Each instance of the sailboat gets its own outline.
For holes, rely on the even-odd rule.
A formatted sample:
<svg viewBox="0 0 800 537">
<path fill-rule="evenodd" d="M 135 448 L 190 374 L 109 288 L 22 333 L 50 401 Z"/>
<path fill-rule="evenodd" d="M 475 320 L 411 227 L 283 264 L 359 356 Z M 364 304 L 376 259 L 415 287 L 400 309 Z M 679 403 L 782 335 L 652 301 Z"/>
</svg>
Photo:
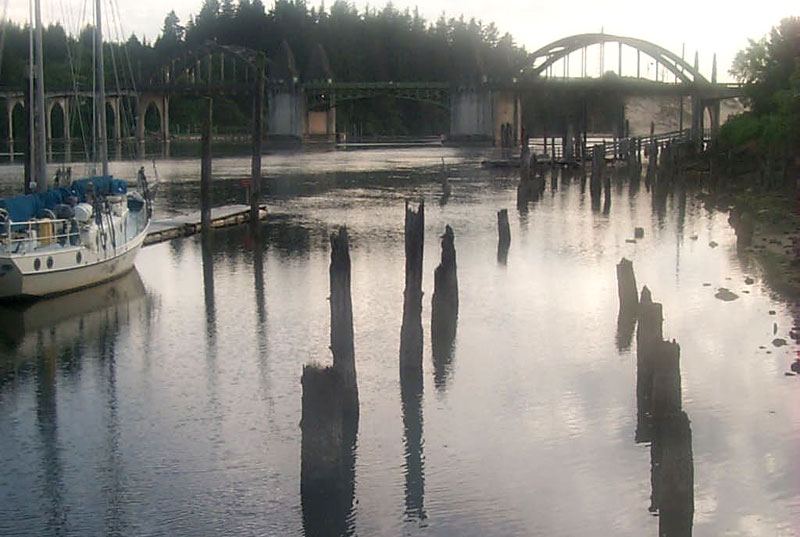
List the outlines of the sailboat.
<svg viewBox="0 0 800 537">
<path fill-rule="evenodd" d="M 102 164 L 102 174 L 71 181 L 66 173 L 64 185 L 59 179 L 51 189 L 47 187 L 44 90 L 42 61 L 41 20 L 39 0 L 35 0 L 31 66 L 32 124 L 30 146 L 30 181 L 27 186 L 35 192 L 0 200 L 0 300 L 32 298 L 64 293 L 97 284 L 125 274 L 133 267 L 135 258 L 147 234 L 152 214 L 152 206 L 143 167 L 138 172 L 136 189 L 129 190 L 127 182 L 111 176 L 108 170 L 102 36 L 101 0 L 95 0 L 95 71 L 97 78 L 95 100 L 95 120 L 98 158 Z"/>
</svg>

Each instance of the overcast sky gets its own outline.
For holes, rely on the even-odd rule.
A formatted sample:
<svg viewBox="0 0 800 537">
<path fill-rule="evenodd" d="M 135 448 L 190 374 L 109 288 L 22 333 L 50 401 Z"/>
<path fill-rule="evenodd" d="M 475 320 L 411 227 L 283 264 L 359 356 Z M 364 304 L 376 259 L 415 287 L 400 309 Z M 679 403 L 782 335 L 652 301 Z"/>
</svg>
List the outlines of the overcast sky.
<svg viewBox="0 0 800 537">
<path fill-rule="evenodd" d="M 396 0 L 392 3 L 399 9 L 419 7 L 420 14 L 432 23 L 444 12 L 447 17 L 479 18 L 485 23 L 494 22 L 501 33 L 509 32 L 517 43 L 532 51 L 553 41 L 574 34 L 604 31 L 611 34 L 645 39 L 669 49 L 679 55 L 684 44 L 687 58 L 692 63 L 695 50 L 699 51 L 701 71 L 710 77 L 712 56 L 715 52 L 718 57 L 720 79 L 729 79 L 727 71 L 737 51 L 747 46 L 747 38 L 759 39 L 783 18 L 792 15 L 800 15 L 800 0 L 764 0 L 746 3 L 746 9 L 737 0 L 672 0 L 665 2 L 619 0 L 612 2 L 577 0 L 548 1 L 536 0 L 427 0 L 423 2 Z M 200 10 L 202 0 L 105 0 L 103 4 L 119 6 L 122 29 L 126 36 L 133 32 L 152 41 L 158 36 L 166 14 L 173 8 L 183 23 Z M 89 0 L 41 0 L 44 21 L 60 20 L 70 33 L 80 26 L 76 21 L 87 21 L 87 16 L 80 16 Z M 8 15 L 13 21 L 28 20 L 27 3 L 22 0 L 9 0 Z M 353 2 L 361 12 L 366 5 L 382 7 L 386 2 L 379 0 L 371 2 L 359 1 Z M 273 0 L 263 0 L 268 10 Z M 309 0 L 308 5 L 320 5 L 313 0 Z M 332 5 L 333 0 L 327 0 L 326 7 Z M 116 39 L 116 33 L 106 33 Z"/>
</svg>

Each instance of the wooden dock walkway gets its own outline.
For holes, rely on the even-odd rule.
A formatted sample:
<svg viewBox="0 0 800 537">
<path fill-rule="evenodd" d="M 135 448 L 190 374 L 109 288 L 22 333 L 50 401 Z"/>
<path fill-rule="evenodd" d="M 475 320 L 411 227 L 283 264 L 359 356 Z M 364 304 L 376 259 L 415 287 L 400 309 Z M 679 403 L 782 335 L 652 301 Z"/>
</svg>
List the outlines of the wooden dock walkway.
<svg viewBox="0 0 800 537">
<path fill-rule="evenodd" d="M 177 215 L 169 218 L 151 221 L 148 234 L 144 242 L 145 246 L 180 237 L 189 236 L 201 232 L 201 214 L 199 210 L 188 214 Z M 211 228 L 221 228 L 237 225 L 250 221 L 250 205 L 227 205 L 211 209 Z M 260 205 L 259 212 L 259 219 L 264 220 L 267 215 L 266 205 Z"/>
</svg>

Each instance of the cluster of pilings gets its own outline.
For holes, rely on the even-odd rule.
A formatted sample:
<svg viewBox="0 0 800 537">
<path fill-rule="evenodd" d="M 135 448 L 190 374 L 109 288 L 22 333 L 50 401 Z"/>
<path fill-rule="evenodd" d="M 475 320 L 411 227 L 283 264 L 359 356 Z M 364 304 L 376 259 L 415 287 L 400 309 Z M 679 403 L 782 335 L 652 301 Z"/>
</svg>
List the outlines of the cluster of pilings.
<svg viewBox="0 0 800 537">
<path fill-rule="evenodd" d="M 545 188 L 545 182 L 543 177 L 538 168 L 538 163 L 535 153 L 531 151 L 529 147 L 525 146 L 522 150 L 520 158 L 520 178 L 517 191 L 517 209 L 523 212 L 527 209 L 527 203 L 538 200 Z"/>
<path fill-rule="evenodd" d="M 680 362 L 680 347 L 676 342 L 663 340 L 663 309 L 661 304 L 653 301 L 650 290 L 644 286 L 637 301 L 635 274 L 631 262 L 623 258 L 617 266 L 620 319 L 636 319 L 638 323 L 637 334 L 637 380 L 636 384 L 637 420 L 635 439 L 637 443 L 651 442 L 651 511 L 659 515 L 659 537 L 690 537 L 692 532 L 694 505 L 693 461 L 690 420 L 682 408 Z"/>
<path fill-rule="evenodd" d="M 301 469 L 301 493 L 305 535 L 351 535 L 354 486 L 355 447 L 359 416 L 351 292 L 351 268 L 347 228 L 342 227 L 331 236 L 330 293 L 332 366 L 305 365 L 302 372 Z M 407 201 L 405 209 L 405 284 L 399 358 L 401 395 L 405 443 L 405 493 L 406 515 L 420 520 L 426 517 L 424 507 L 424 475 L 422 399 L 423 386 L 422 367 L 423 341 L 422 316 L 422 279 L 424 232 L 424 202 L 415 211 Z M 442 237 L 441 264 L 435 269 L 432 305 L 431 334 L 436 386 L 443 386 L 452 357 L 459 308 L 456 254 L 453 229 L 448 224 Z"/>
</svg>

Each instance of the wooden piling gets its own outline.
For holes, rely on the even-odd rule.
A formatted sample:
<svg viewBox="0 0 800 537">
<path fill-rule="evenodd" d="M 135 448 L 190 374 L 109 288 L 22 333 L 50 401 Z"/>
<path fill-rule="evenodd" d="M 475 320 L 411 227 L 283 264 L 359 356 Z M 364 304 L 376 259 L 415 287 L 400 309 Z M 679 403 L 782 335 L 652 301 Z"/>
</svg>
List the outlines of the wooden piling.
<svg viewBox="0 0 800 537">
<path fill-rule="evenodd" d="M 595 200 L 599 200 L 600 196 L 601 196 L 604 164 L 604 151 L 602 145 L 595 145 L 592 149 L 592 167 L 590 181 L 590 189 L 591 197 Z"/>
<path fill-rule="evenodd" d="M 623 257 L 620 262 L 616 265 L 616 269 L 618 286 L 619 308 L 621 314 L 623 313 L 631 314 L 635 316 L 638 309 L 639 302 L 637 292 L 637 287 L 633 265 L 631 261 Z"/>
<path fill-rule="evenodd" d="M 670 342 L 660 341 L 655 345 L 652 361 L 652 415 L 655 420 L 662 419 L 681 412 L 680 347 L 674 340 Z"/>
<path fill-rule="evenodd" d="M 201 209 L 201 228 L 204 235 L 207 234 L 210 228 L 211 216 L 210 191 L 211 174 L 212 170 L 211 141 L 212 111 L 212 99 L 209 97 L 204 98 L 206 106 L 202 124 L 201 139 L 201 183 L 200 187 Z"/>
<path fill-rule="evenodd" d="M 256 60 L 256 74 L 253 92 L 253 122 L 251 176 L 250 195 L 251 221 L 258 220 L 262 177 L 261 166 L 263 127 L 265 79 L 266 60 L 261 52 Z"/>
<path fill-rule="evenodd" d="M 421 317 L 422 307 L 422 275 L 424 232 L 424 202 L 420 202 L 417 212 L 412 210 L 406 200 L 405 215 L 405 256 L 406 260 L 403 317 L 401 332 L 400 357 L 400 364 L 401 370 L 422 371 L 422 356 L 423 334 Z"/>
<path fill-rule="evenodd" d="M 434 290 L 432 300 L 431 331 L 431 338 L 434 361 L 449 354 L 455 337 L 457 324 L 459 302 L 456 257 L 456 252 L 454 244 L 454 234 L 451 226 L 447 225 L 441 241 L 441 262 L 436 268 L 434 274 Z"/>
<path fill-rule="evenodd" d="M 498 243 L 498 261 L 505 265 L 507 258 L 507 254 L 510 246 L 511 238 L 507 209 L 503 209 L 497 212 L 498 234 L 499 238 Z"/>
<path fill-rule="evenodd" d="M 338 233 L 330 235 L 331 257 L 329 272 L 330 280 L 330 302 L 331 322 L 330 335 L 331 349 L 333 356 L 333 368 L 340 375 L 344 392 L 344 411 L 358 415 L 358 392 L 354 352 L 354 342 L 352 305 L 351 294 L 351 265 L 349 251 L 349 240 L 347 228 L 343 226 L 339 228 Z"/>
<path fill-rule="evenodd" d="M 636 336 L 637 346 L 637 383 L 636 387 L 637 401 L 637 419 L 636 442 L 646 442 L 651 439 L 653 386 L 653 363 L 657 348 L 662 341 L 662 330 L 663 324 L 662 305 L 653 302 L 649 289 L 645 286 L 642 290 L 638 308 L 638 324 Z"/>
</svg>

